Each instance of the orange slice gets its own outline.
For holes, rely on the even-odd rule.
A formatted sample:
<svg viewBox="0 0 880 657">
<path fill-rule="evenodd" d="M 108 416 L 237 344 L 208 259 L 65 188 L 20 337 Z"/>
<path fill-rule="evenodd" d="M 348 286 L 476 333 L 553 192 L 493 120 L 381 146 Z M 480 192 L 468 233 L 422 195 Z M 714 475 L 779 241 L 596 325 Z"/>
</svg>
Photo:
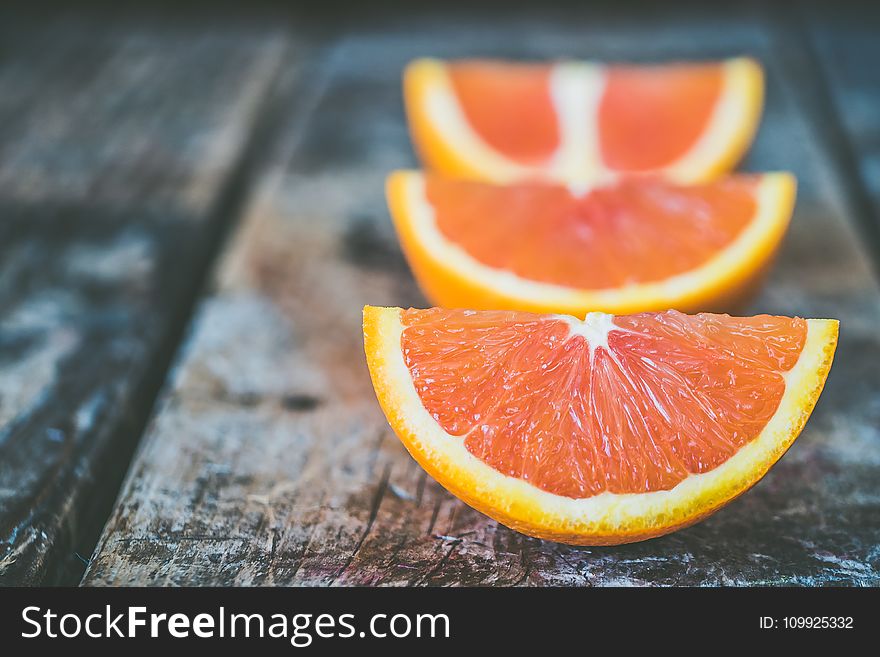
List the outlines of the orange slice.
<svg viewBox="0 0 880 657">
<path fill-rule="evenodd" d="M 404 251 L 422 289 L 433 304 L 444 307 L 514 309 L 582 315 L 587 311 L 624 313 L 675 308 L 684 311 L 731 310 L 755 288 L 783 237 L 793 209 L 795 190 L 794 177 L 784 173 L 731 176 L 703 185 L 684 186 L 650 177 L 630 177 L 590 189 L 547 182 L 522 182 L 504 186 L 403 170 L 388 177 L 387 200 Z"/>
<path fill-rule="evenodd" d="M 413 61 L 404 73 L 404 94 L 412 137 L 426 165 L 442 173 L 501 182 L 527 178 L 574 180 L 603 180 L 621 173 L 661 173 L 680 182 L 703 181 L 732 169 L 750 145 L 758 124 L 763 100 L 763 74 L 760 65 L 750 58 L 737 58 L 715 63 L 642 66 L 610 66 L 581 62 L 563 62 L 542 65 L 473 60 L 453 62 L 425 59 Z"/>
<path fill-rule="evenodd" d="M 390 425 L 415 459 L 444 487 L 470 505 L 522 533 L 568 543 L 593 545 L 631 542 L 664 534 L 702 519 L 754 485 L 787 450 L 803 428 L 823 388 L 837 342 L 838 321 L 766 316 L 745 318 L 706 314 L 689 316 L 674 311 L 623 316 L 589 313 L 585 319 L 511 311 L 411 310 L 369 307 L 364 308 L 365 351 L 375 390 Z"/>
</svg>

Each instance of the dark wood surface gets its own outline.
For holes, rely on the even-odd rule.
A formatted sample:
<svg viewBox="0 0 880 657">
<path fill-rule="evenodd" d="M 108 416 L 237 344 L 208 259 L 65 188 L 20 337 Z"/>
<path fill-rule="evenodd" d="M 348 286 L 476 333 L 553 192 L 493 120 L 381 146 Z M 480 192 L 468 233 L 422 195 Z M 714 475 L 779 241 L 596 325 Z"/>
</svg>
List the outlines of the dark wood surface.
<svg viewBox="0 0 880 657">
<path fill-rule="evenodd" d="M 836 9 L 826 3 L 812 4 L 804 19 L 806 40 L 803 65 L 813 70 L 815 85 L 812 106 L 816 122 L 823 127 L 817 132 L 827 143 L 827 149 L 834 159 L 833 171 L 842 190 L 848 214 L 858 225 L 869 247 L 876 254 L 880 254 L 880 122 L 876 118 L 877 101 L 880 94 L 880 69 L 865 63 L 880 61 L 880 7 L 875 7 L 869 12 L 866 7 L 844 5 Z M 880 259 L 875 258 L 875 264 L 880 264 Z"/>
<path fill-rule="evenodd" d="M 679 9 L 664 3 L 662 9 L 535 7 L 505 14 L 480 8 L 368 13 L 304 21 L 283 13 L 166 21 L 121 18 L 100 29 L 78 18 L 0 24 L 0 251 L 0 583 L 76 582 L 88 562 L 83 584 L 546 585 L 880 584 L 880 405 L 879 290 L 871 267 L 878 253 L 876 171 L 879 85 L 851 48 L 877 52 L 866 13 L 834 14 L 818 3 L 790 17 L 757 4 Z M 797 212 L 778 264 L 751 311 L 841 318 L 841 343 L 825 394 L 796 446 L 753 491 L 702 524 L 661 539 L 615 548 L 576 548 L 530 539 L 496 524 L 448 495 L 412 461 L 389 429 L 373 396 L 361 347 L 360 310 L 363 303 L 425 306 L 397 247 L 381 190 L 387 171 L 416 164 L 406 133 L 399 88 L 400 68 L 414 56 L 568 57 L 645 61 L 673 58 L 714 58 L 743 53 L 759 56 L 768 71 L 767 109 L 746 169 L 791 169 L 800 179 Z M 197 295 L 227 224 L 237 229 L 216 261 L 207 292 Z"/>
<path fill-rule="evenodd" d="M 3 20 L 0 59 L 0 438 L 0 582 L 23 584 L 78 581 L 111 505 L 206 270 L 221 227 L 233 205 L 248 145 L 258 132 L 267 97 L 286 55 L 286 35 L 271 31 L 217 30 L 196 34 L 159 25 L 93 23 L 71 17 L 18 23 Z"/>
</svg>

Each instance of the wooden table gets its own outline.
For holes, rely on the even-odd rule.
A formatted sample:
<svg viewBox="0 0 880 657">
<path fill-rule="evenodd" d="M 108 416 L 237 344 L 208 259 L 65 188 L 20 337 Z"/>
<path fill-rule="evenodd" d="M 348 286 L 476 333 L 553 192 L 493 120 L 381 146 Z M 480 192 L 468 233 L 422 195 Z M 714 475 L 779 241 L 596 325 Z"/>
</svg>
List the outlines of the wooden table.
<svg viewBox="0 0 880 657">
<path fill-rule="evenodd" d="M 24 15 L 0 15 L 0 582 L 7 584 L 560 585 L 880 584 L 880 296 L 873 266 L 880 255 L 880 72 L 880 19 L 864 9 L 814 4 L 786 10 L 741 3 L 727 10 L 664 5 L 660 7 L 526 8 L 502 13 L 488 8 L 404 10 L 313 16 L 280 7 L 221 12 Z M 404 63 L 418 55 L 627 60 L 722 57 L 744 53 L 758 57 L 767 68 L 768 107 L 745 169 L 791 169 L 800 182 L 797 210 L 779 262 L 751 310 L 841 319 L 841 344 L 825 393 L 795 449 L 748 495 L 702 524 L 662 539 L 616 548 L 576 548 L 530 539 L 496 524 L 449 496 L 412 461 L 390 431 L 375 401 L 363 360 L 359 322 L 363 303 L 425 306 L 400 255 L 381 191 L 387 171 L 416 164 L 406 133 L 398 80 Z"/>
</svg>

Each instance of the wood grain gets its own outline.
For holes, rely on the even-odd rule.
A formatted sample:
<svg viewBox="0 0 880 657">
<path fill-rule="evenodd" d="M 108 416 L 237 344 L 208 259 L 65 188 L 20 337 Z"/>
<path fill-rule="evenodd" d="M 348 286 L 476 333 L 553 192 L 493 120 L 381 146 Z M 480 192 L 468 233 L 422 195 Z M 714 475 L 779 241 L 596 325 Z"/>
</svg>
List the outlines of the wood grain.
<svg viewBox="0 0 880 657">
<path fill-rule="evenodd" d="M 228 207 L 241 193 L 240 169 L 287 50 L 285 36 L 268 28 L 251 35 L 245 30 L 194 35 L 159 25 L 89 23 L 86 19 L 47 19 L 32 23 L 4 22 L 0 72 L 0 461 L 0 582 L 6 584 L 77 583 L 123 476 L 221 232 Z"/>
<path fill-rule="evenodd" d="M 876 482 L 880 472 L 877 429 L 880 293 L 846 212 L 845 191 L 835 184 L 823 146 L 797 92 L 802 76 L 780 52 L 774 25 L 762 12 L 739 8 L 729 15 L 690 9 L 642 19 L 603 11 L 520 13 L 513 17 L 437 15 L 403 18 L 355 29 L 327 47 L 311 90 L 317 100 L 309 116 L 291 125 L 277 172 L 266 181 L 216 274 L 215 289 L 202 302 L 180 358 L 84 578 L 85 585 L 573 585 L 880 584 Z M 792 230 L 766 288 L 751 310 L 842 319 L 841 346 L 824 395 L 797 445 L 753 491 L 702 524 L 661 539 L 614 548 L 575 548 L 528 538 L 502 527 L 457 501 L 423 473 L 391 433 L 374 398 L 362 352 L 360 318 L 362 304 L 424 305 L 398 249 L 382 196 L 383 177 L 390 169 L 414 165 L 401 108 L 399 73 L 407 60 L 416 56 L 578 57 L 617 60 L 719 57 L 739 53 L 755 54 L 768 66 L 768 109 L 747 169 L 793 169 L 801 184 Z"/>
</svg>

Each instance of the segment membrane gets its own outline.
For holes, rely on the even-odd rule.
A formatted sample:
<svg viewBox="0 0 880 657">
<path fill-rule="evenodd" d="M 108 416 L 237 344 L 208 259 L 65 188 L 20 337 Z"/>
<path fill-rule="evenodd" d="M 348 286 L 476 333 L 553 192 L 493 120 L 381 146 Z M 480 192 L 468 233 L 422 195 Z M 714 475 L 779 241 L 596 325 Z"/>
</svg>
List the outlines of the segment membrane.
<svg viewBox="0 0 880 657">
<path fill-rule="evenodd" d="M 724 80 L 723 67 L 717 64 L 684 64 L 652 67 L 637 67 L 615 66 L 608 69 L 606 88 L 599 107 L 598 118 L 601 155 L 605 166 L 618 171 L 639 172 L 662 168 L 686 154 L 703 135 L 721 96 Z"/>
<path fill-rule="evenodd" d="M 557 149 L 560 140 L 558 122 L 551 94 L 550 83 L 552 67 L 548 65 L 513 65 L 496 62 L 462 62 L 448 66 L 447 70 L 460 107 L 470 125 L 486 143 L 499 153 L 522 164 L 538 164 L 549 159 Z"/>
</svg>

